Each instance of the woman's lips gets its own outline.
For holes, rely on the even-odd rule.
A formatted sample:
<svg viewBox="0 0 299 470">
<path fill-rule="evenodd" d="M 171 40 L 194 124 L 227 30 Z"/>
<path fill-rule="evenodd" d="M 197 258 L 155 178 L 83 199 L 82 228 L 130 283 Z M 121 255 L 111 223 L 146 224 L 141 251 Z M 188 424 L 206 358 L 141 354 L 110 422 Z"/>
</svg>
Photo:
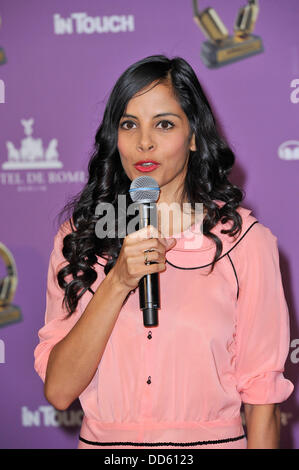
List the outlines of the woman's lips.
<svg viewBox="0 0 299 470">
<path fill-rule="evenodd" d="M 149 172 L 153 171 L 158 168 L 160 164 L 156 164 L 152 163 L 154 164 L 144 166 L 136 164 L 134 165 L 137 170 L 143 172 Z"/>
</svg>

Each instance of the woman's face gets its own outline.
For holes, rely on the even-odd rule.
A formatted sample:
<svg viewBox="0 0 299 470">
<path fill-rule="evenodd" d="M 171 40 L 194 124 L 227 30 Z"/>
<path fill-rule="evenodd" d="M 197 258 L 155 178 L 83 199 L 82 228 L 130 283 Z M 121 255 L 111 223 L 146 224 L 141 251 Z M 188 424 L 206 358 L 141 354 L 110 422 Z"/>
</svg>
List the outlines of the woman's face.
<svg viewBox="0 0 299 470">
<path fill-rule="evenodd" d="M 123 167 L 130 180 L 142 175 L 152 176 L 157 182 L 161 188 L 159 202 L 164 201 L 169 203 L 177 201 L 175 193 L 184 182 L 190 150 L 195 150 L 195 143 L 194 134 L 190 140 L 190 127 L 188 119 L 177 100 L 174 96 L 171 87 L 166 84 L 159 84 L 152 89 L 152 85 L 138 93 L 129 101 L 123 115 L 120 120 L 118 132 L 118 149 Z M 137 162 L 146 162 L 153 161 L 159 164 L 146 173 L 136 166 Z"/>
</svg>

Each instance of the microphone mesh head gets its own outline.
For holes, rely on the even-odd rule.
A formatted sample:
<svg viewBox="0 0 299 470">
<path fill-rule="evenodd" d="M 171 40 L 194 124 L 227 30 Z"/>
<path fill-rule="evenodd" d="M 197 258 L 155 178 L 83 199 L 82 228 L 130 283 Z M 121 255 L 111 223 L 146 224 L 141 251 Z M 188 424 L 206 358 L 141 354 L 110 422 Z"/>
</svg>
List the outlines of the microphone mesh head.
<svg viewBox="0 0 299 470">
<path fill-rule="evenodd" d="M 149 176 L 142 176 L 135 178 L 132 182 L 130 186 L 129 193 L 133 202 L 156 202 L 159 197 L 160 189 L 158 184 L 155 179 Z"/>
</svg>

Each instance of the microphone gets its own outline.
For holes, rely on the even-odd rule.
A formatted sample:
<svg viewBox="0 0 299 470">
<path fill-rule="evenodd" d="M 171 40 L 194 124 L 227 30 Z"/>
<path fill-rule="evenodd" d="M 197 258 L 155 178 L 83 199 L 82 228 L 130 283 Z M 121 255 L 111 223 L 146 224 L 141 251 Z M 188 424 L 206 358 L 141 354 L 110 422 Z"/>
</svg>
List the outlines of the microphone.
<svg viewBox="0 0 299 470">
<path fill-rule="evenodd" d="M 159 197 L 160 189 L 158 184 L 154 178 L 147 176 L 141 176 L 134 179 L 131 184 L 129 191 L 132 201 L 138 205 L 139 213 L 139 229 L 151 225 L 157 228 L 157 209 L 156 202 Z M 143 312 L 143 321 L 145 327 L 158 325 L 158 310 L 160 307 L 160 296 L 159 273 L 152 273 L 142 277 L 139 282 L 139 298 L 140 308 Z M 157 263 L 154 261 L 149 263 L 152 264 Z"/>
</svg>

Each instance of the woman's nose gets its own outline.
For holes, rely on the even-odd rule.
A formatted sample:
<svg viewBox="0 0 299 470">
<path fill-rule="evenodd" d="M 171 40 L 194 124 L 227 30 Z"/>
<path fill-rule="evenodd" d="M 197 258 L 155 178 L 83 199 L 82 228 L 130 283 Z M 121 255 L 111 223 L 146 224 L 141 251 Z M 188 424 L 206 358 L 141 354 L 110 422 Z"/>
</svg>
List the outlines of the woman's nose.
<svg viewBox="0 0 299 470">
<path fill-rule="evenodd" d="M 155 146 L 155 145 L 151 137 L 150 133 L 141 133 L 137 143 L 137 147 L 139 151 L 146 151 L 153 150 Z"/>
</svg>

